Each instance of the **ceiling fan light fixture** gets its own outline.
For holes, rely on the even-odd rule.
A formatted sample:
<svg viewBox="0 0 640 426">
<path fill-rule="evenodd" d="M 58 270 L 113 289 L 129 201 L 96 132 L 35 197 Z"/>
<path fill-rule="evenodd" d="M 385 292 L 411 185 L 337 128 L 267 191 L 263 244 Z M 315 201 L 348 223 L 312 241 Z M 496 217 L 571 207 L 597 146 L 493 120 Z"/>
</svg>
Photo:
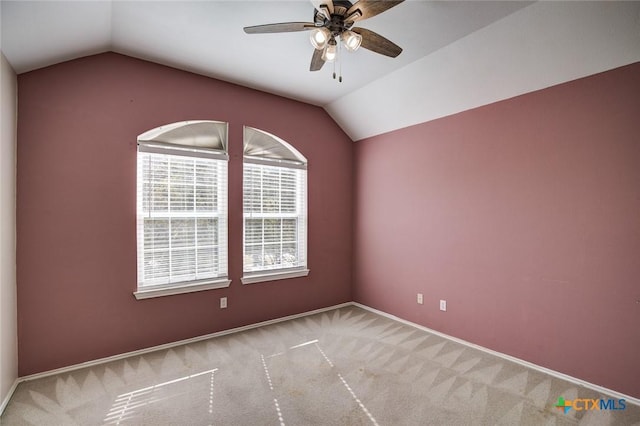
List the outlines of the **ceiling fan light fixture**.
<svg viewBox="0 0 640 426">
<path fill-rule="evenodd" d="M 310 38 L 311 43 L 315 49 L 319 50 L 324 49 L 328 42 L 330 37 L 330 31 L 325 27 L 321 27 L 315 29 L 311 31 Z"/>
<path fill-rule="evenodd" d="M 349 30 L 345 30 L 341 35 L 341 39 L 347 50 L 352 52 L 357 50 L 360 46 L 362 41 L 362 36 L 359 34 Z"/>
<path fill-rule="evenodd" d="M 335 40 L 331 39 L 325 48 L 324 53 L 323 51 L 322 59 L 326 62 L 333 62 L 336 60 L 337 52 L 337 44 Z"/>
</svg>

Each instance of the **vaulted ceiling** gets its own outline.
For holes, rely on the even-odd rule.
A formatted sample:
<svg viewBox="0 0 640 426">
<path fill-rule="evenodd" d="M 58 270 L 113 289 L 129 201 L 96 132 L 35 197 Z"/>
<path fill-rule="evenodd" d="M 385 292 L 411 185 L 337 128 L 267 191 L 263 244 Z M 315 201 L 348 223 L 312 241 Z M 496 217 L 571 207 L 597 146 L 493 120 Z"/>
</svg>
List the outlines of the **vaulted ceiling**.
<svg viewBox="0 0 640 426">
<path fill-rule="evenodd" d="M 517 1 L 434 1 L 408 0 L 375 17 L 361 21 L 356 25 L 376 31 L 405 49 L 395 60 L 363 49 L 344 53 L 336 71 L 343 74 L 343 82 L 332 79 L 333 67 L 327 63 L 321 71 L 309 72 L 309 64 L 313 50 L 306 32 L 247 35 L 242 27 L 268 23 L 296 21 L 313 21 L 313 6 L 307 0 L 287 1 L 1 1 L 1 51 L 18 74 L 75 58 L 107 51 L 113 51 L 251 87 L 323 107 L 353 140 L 358 140 L 621 66 L 640 61 L 640 1 L 606 1 L 531 2 Z"/>
</svg>

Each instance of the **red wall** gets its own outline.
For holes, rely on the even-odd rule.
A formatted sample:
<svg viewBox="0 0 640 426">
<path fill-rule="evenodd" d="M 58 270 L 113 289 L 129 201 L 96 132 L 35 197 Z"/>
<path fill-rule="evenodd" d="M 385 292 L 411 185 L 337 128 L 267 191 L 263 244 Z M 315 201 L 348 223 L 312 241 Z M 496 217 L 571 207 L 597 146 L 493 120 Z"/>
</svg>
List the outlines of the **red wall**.
<svg viewBox="0 0 640 426">
<path fill-rule="evenodd" d="M 355 146 L 354 269 L 354 300 L 465 340 L 640 398 L 640 63 L 358 142 Z M 448 312 L 438 311 L 438 299 L 447 299 Z M 418 292 L 424 293 L 425 305 L 415 303 Z"/>
<path fill-rule="evenodd" d="M 321 108 L 108 52 L 20 75 L 18 85 L 17 270 L 19 326 L 19 372 L 21 376 L 134 350 L 341 303 L 351 300 L 352 142 Z M 229 274 L 233 281 L 230 288 L 137 301 L 131 293 L 136 289 L 136 136 L 160 125 L 190 119 L 211 119 L 229 122 Z M 242 286 L 240 280 L 242 273 L 242 125 L 259 128 L 283 138 L 307 157 L 309 190 L 308 277 Z M 229 309 L 219 310 L 219 297 L 228 296 Z"/>
</svg>

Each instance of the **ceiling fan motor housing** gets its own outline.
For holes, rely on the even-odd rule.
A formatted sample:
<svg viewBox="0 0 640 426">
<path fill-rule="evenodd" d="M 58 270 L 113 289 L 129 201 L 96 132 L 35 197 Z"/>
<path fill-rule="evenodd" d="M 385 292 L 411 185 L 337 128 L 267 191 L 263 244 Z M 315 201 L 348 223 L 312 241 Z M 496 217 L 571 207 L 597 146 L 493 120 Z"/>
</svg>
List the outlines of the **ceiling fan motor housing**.
<svg viewBox="0 0 640 426">
<path fill-rule="evenodd" d="M 347 12 L 352 5 L 351 1 L 333 1 L 333 13 L 330 14 L 330 19 L 327 18 L 324 13 L 314 9 L 314 23 L 319 27 L 326 27 L 334 37 L 337 37 L 345 31 L 353 27 L 354 21 L 346 21 L 345 16 Z M 328 9 L 326 13 L 328 14 Z"/>
</svg>

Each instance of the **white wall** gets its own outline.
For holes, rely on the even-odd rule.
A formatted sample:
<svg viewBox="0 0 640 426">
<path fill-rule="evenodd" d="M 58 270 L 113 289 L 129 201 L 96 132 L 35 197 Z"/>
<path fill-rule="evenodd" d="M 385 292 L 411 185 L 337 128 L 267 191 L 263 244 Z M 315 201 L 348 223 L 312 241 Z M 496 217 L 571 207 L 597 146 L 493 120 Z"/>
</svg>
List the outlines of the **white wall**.
<svg viewBox="0 0 640 426">
<path fill-rule="evenodd" d="M 17 338 L 16 277 L 16 141 L 17 132 L 16 128 L 17 110 L 17 77 L 4 55 L 0 51 L 0 214 L 0 413 L 2 412 L 18 376 Z"/>
</svg>

